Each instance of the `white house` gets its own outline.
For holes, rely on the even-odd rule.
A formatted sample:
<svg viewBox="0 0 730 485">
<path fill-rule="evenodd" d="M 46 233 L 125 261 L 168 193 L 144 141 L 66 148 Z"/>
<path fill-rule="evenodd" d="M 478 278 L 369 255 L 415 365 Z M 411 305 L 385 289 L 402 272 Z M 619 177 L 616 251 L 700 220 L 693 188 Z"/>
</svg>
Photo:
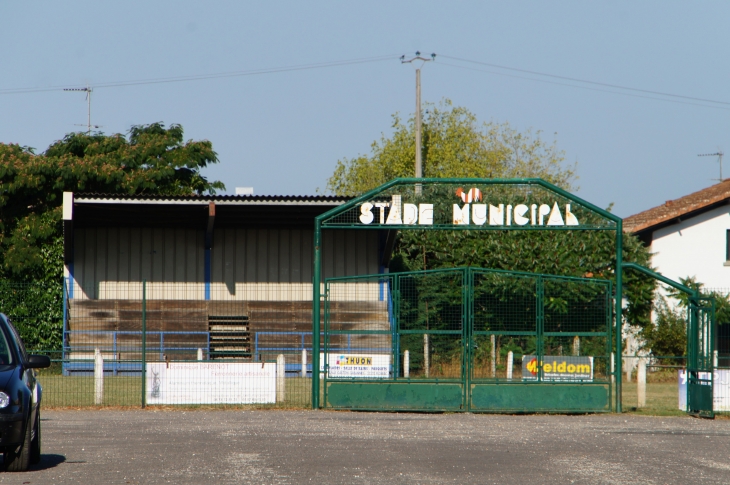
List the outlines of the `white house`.
<svg viewBox="0 0 730 485">
<path fill-rule="evenodd" d="M 703 283 L 705 288 L 730 294 L 730 178 L 699 191 L 674 200 L 668 200 L 663 204 L 624 219 L 623 225 L 624 231 L 637 235 L 652 251 L 652 267 L 661 274 L 676 281 L 688 277 L 695 277 L 696 281 Z M 730 324 L 718 327 L 718 349 L 722 355 L 730 352 L 730 328 Z"/>
<path fill-rule="evenodd" d="M 677 281 L 681 278 L 692 276 L 704 284 L 706 288 L 730 290 L 730 178 L 722 182 L 675 200 L 669 200 L 660 206 L 642 212 L 624 219 L 624 230 L 638 236 L 650 249 L 653 254 L 652 266 L 663 275 Z"/>
</svg>

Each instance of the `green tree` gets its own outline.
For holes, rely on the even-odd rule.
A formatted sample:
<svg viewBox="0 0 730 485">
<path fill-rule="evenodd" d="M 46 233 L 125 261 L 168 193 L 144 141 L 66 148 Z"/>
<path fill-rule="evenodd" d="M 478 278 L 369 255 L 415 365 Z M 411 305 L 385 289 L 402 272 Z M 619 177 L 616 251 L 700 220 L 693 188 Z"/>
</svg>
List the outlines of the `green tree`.
<svg viewBox="0 0 730 485">
<path fill-rule="evenodd" d="M 62 197 L 63 191 L 116 194 L 190 195 L 214 192 L 225 187 L 221 182 L 209 182 L 199 171 L 207 165 L 219 161 L 210 141 L 183 141 L 183 127 L 175 124 L 166 129 L 162 122 L 132 127 L 128 137 L 118 134 L 108 136 L 101 133 L 73 133 L 54 143 L 42 155 L 36 155 L 32 149 L 14 144 L 0 144 L 0 244 L 3 249 L 0 259 L 0 274 L 7 278 L 35 280 L 49 276 L 58 281 L 62 270 L 61 261 L 49 261 L 50 268 L 44 265 L 43 250 L 50 244 L 59 244 Z"/>
<path fill-rule="evenodd" d="M 6 305 L 0 310 L 12 315 L 16 306 L 20 315 L 40 315 L 38 307 L 55 308 L 60 312 L 61 297 L 58 293 L 63 273 L 62 248 L 62 193 L 66 191 L 92 193 L 121 194 L 187 195 L 212 193 L 225 187 L 218 181 L 208 181 L 201 173 L 202 168 L 219 161 L 210 141 L 184 141 L 181 125 L 172 125 L 167 128 L 160 122 L 147 125 L 133 126 L 127 135 L 95 133 L 72 133 L 52 144 L 43 154 L 36 154 L 33 149 L 15 144 L 0 144 L 0 274 L 0 278 L 13 281 L 17 301 L 24 306 L 10 305 L 6 297 L 2 302 Z M 60 344 L 60 314 L 23 326 L 17 318 L 22 335 L 30 347 L 41 345 L 48 349 Z M 31 305 L 23 303 L 23 290 L 18 283 L 29 283 L 49 289 L 41 300 Z"/>
<path fill-rule="evenodd" d="M 679 278 L 681 283 L 691 289 L 699 292 L 702 297 L 714 298 L 715 308 L 715 320 L 718 325 L 722 325 L 730 323 L 730 295 L 715 291 L 707 291 L 703 283 L 697 281 L 696 277 Z M 667 293 L 669 297 L 674 298 L 678 303 L 680 307 L 686 309 L 689 305 L 690 296 L 686 293 L 670 287 Z"/>
<path fill-rule="evenodd" d="M 454 107 L 450 100 L 444 100 L 437 105 L 427 103 L 422 122 L 422 160 L 424 177 L 433 178 L 455 177 L 462 178 L 496 178 L 539 177 L 568 190 L 575 189 L 574 183 L 576 179 L 575 166 L 565 166 L 563 152 L 541 139 L 540 132 L 518 132 L 507 123 L 479 123 L 475 115 L 464 107 Z M 358 195 L 377 187 L 395 178 L 414 176 L 415 144 L 415 125 L 413 116 L 405 124 L 396 113 L 393 117 L 393 134 L 389 138 L 382 134 L 381 139 L 371 144 L 371 154 L 338 160 L 334 173 L 327 181 L 326 187 L 329 192 L 339 195 Z"/>
<path fill-rule="evenodd" d="M 663 297 L 659 297 L 655 309 L 656 309 L 655 320 L 646 325 L 641 331 L 640 335 L 644 341 L 644 348 L 651 351 L 654 356 L 684 356 L 686 353 L 687 339 L 686 326 L 686 309 L 679 308 L 675 309 L 670 308 Z"/>
</svg>

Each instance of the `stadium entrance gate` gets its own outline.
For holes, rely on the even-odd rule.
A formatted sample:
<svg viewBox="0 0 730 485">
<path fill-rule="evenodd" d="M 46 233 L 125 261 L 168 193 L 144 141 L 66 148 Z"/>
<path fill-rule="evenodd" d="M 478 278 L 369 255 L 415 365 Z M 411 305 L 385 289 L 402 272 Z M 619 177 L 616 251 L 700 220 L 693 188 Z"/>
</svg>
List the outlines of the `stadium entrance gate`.
<svg viewBox="0 0 730 485">
<path fill-rule="evenodd" d="M 336 409 L 497 412 L 603 412 L 612 410 L 610 369 L 612 310 L 611 284 L 608 280 L 576 278 L 472 268 L 454 269 L 327 279 L 325 283 L 323 343 L 323 407 Z M 329 312 L 340 301 L 350 301 L 351 313 Z M 352 301 L 377 300 L 381 306 L 362 305 L 362 313 Z"/>
<path fill-rule="evenodd" d="M 312 408 L 460 410 L 485 411 L 596 411 L 621 410 L 621 359 L 615 359 L 615 386 L 610 386 L 609 352 L 621 355 L 622 343 L 615 316 L 621 314 L 622 269 L 622 219 L 541 179 L 396 179 L 315 218 L 314 239 Z M 609 246 L 607 261 L 615 276 L 614 299 L 609 305 L 610 288 L 580 280 L 466 269 L 429 273 L 364 276 L 358 281 L 321 280 L 322 231 L 339 229 L 378 230 L 388 234 L 391 242 L 398 231 L 546 231 L 570 231 L 566 240 L 591 231 Z M 328 321 L 325 316 L 341 298 L 356 302 L 363 298 L 381 300 L 381 314 L 368 324 Z M 601 321 L 583 322 L 582 310 L 602 308 Z M 362 374 L 367 366 L 389 369 L 375 378 Z M 506 297 L 532 301 L 530 310 L 516 302 L 498 300 Z M 545 254 L 556 261 L 558 272 L 561 257 L 571 255 Z M 582 374 L 568 372 L 569 365 L 589 371 Z M 505 366 L 511 350 L 513 366 Z M 406 349 L 410 363 L 403 367 Z M 327 328 L 322 332 L 322 312 Z M 615 335 L 614 346 L 608 342 Z M 579 359 L 568 363 L 568 357 Z"/>
</svg>

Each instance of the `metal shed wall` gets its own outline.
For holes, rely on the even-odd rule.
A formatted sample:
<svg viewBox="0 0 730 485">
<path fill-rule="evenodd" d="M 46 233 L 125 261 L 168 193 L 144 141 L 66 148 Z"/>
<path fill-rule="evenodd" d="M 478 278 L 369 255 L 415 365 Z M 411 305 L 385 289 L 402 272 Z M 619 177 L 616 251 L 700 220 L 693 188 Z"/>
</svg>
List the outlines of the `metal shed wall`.
<svg viewBox="0 0 730 485">
<path fill-rule="evenodd" d="M 196 229 L 100 227 L 76 229 L 75 235 L 72 296 L 76 299 L 141 299 L 141 280 L 148 281 L 148 299 L 181 299 L 204 300 L 207 292 L 210 299 L 261 300 L 277 301 L 308 300 L 312 299 L 313 229 L 254 229 L 220 228 L 214 230 L 212 248 L 210 252 L 210 278 L 206 282 L 204 231 Z M 372 231 L 327 231 L 324 238 L 323 274 L 328 277 L 379 273 L 378 234 Z M 363 299 L 377 298 L 378 290 L 374 288 L 362 288 Z"/>
</svg>

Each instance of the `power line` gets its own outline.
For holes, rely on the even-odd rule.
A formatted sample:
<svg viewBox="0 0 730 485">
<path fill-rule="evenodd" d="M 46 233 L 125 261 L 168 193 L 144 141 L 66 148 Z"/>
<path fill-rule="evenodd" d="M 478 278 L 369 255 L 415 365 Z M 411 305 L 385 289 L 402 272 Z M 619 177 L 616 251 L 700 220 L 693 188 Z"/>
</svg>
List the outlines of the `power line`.
<svg viewBox="0 0 730 485">
<path fill-rule="evenodd" d="M 382 56 L 306 64 L 240 71 L 184 76 L 124 81 L 103 82 L 94 84 L 94 89 L 156 84 L 192 81 L 247 76 L 327 68 L 358 64 L 378 62 L 397 59 L 397 54 Z M 56 91 L 73 87 L 69 85 L 59 85 L 61 86 L 0 89 L 0 95 L 19 94 Z"/>
<path fill-rule="evenodd" d="M 601 92 L 618 95 L 681 104 L 724 110 L 730 110 L 730 107 L 726 107 L 717 105 L 703 104 L 697 102 L 681 101 L 677 99 L 670 99 L 653 96 L 643 95 L 585 86 L 581 86 L 562 82 L 552 81 L 530 77 L 482 69 L 455 64 L 451 64 L 447 62 L 439 62 L 438 66 L 447 66 L 467 70 L 492 74 L 500 76 L 526 80 L 548 84 L 563 86 L 592 91 Z M 724 102 L 716 101 L 716 103 L 725 104 Z"/>
<path fill-rule="evenodd" d="M 558 75 L 494 64 L 440 54 L 439 57 L 453 60 L 463 62 L 512 71 L 570 81 L 594 85 L 655 95 L 695 101 L 705 102 L 725 105 L 730 106 L 730 102 L 695 97 L 644 89 L 636 88 L 614 84 L 594 81 Z"/>
</svg>

